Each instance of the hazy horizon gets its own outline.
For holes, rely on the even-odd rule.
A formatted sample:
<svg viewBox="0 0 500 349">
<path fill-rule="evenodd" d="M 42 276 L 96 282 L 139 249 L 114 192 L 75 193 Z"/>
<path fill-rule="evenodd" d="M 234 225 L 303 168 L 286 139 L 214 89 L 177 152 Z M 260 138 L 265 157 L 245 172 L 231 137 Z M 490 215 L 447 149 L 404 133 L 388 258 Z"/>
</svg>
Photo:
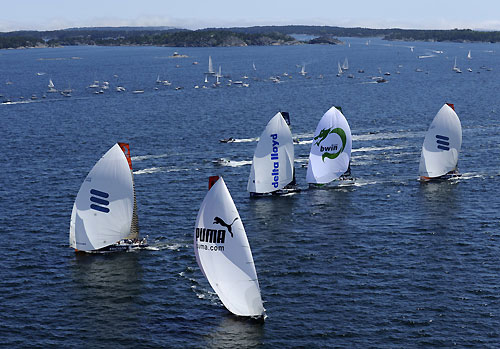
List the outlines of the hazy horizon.
<svg viewBox="0 0 500 349">
<path fill-rule="evenodd" d="M 500 13 L 500 2 L 492 0 L 477 1 L 473 6 L 463 0 L 443 0 L 439 1 L 425 0 L 403 4 L 396 0 L 382 0 L 375 2 L 364 0 L 343 3 L 338 1 L 316 0 L 306 2 L 278 0 L 272 2 L 261 0 L 243 4 L 227 0 L 215 0 L 208 2 L 200 2 L 190 1 L 176 2 L 157 0 L 146 0 L 140 3 L 130 0 L 114 0 L 102 1 L 94 0 L 80 1 L 52 0 L 48 2 L 41 2 L 37 0 L 26 0 L 4 4 L 0 16 L 0 33 L 21 30 L 37 30 L 41 31 L 83 27 L 160 26 L 188 29 L 200 29 L 214 27 L 243 27 L 273 25 L 302 25 L 352 27 L 359 27 L 379 29 L 393 28 L 410 29 L 447 29 L 500 30 L 500 20 L 496 14 Z"/>
</svg>

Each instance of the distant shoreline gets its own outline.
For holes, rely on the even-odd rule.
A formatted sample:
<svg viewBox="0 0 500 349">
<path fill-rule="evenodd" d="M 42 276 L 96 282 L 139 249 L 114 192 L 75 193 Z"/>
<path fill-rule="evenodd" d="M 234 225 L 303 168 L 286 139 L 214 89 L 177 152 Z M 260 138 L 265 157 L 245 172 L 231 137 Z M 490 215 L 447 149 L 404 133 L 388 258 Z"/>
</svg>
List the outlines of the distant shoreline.
<svg viewBox="0 0 500 349">
<path fill-rule="evenodd" d="M 474 31 L 469 29 L 435 30 L 381 29 L 332 27 L 328 26 L 303 26 L 291 25 L 289 26 L 273 26 L 222 28 L 211 28 L 193 31 L 182 29 L 167 29 L 118 27 L 114 28 L 78 28 L 50 31 L 20 31 L 4 33 L 0 33 L 0 49 L 14 49 L 70 46 L 133 46 L 184 47 L 224 47 L 259 46 L 276 46 L 310 44 L 343 44 L 337 37 L 357 37 L 362 38 L 379 37 L 385 40 L 394 41 L 455 42 L 459 43 L 488 42 L 493 43 L 500 42 L 500 31 Z M 295 34 L 315 36 L 315 39 L 302 41 L 291 37 Z"/>
</svg>

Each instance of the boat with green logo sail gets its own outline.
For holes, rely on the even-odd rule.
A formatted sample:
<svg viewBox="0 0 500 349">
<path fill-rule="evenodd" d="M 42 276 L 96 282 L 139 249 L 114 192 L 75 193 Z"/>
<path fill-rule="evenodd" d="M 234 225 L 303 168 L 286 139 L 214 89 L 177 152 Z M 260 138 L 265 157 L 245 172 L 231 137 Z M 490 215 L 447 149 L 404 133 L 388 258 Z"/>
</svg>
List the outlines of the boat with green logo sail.
<svg viewBox="0 0 500 349">
<path fill-rule="evenodd" d="M 313 137 L 309 159 L 306 178 L 311 187 L 321 187 L 336 180 L 352 180 L 350 168 L 351 153 L 352 147 L 352 137 L 350 128 L 348 123 L 342 112 L 340 107 L 331 107 L 323 116 L 319 122 Z"/>
</svg>

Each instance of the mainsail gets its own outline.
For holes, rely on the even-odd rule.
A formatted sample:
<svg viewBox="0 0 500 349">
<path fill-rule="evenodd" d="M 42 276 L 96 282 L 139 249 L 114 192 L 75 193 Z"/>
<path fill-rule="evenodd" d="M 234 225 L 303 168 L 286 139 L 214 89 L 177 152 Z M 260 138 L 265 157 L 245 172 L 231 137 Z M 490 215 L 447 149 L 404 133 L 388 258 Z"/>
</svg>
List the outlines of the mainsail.
<svg viewBox="0 0 500 349">
<path fill-rule="evenodd" d="M 291 132 L 285 120 L 279 111 L 269 122 L 261 135 L 254 154 L 247 189 L 251 193 L 270 193 L 282 189 L 293 180 L 294 156 L 293 140 Z"/>
<path fill-rule="evenodd" d="M 453 104 L 445 104 L 439 111 L 434 118 L 426 134 L 422 148 L 421 157 L 419 167 L 419 176 L 424 177 L 433 178 L 442 176 L 456 169 L 458 161 L 458 156 L 461 148 L 462 138 L 462 132 L 460 120 L 454 110 Z"/>
<path fill-rule="evenodd" d="M 319 122 L 315 131 L 310 153 L 306 179 L 308 183 L 321 184 L 326 184 L 338 178 L 348 170 L 351 156 L 352 144 L 352 139 L 350 127 L 342 112 L 335 107 L 331 107 L 323 116 Z"/>
<path fill-rule="evenodd" d="M 87 251 L 97 250 L 112 245 L 125 238 L 137 238 L 138 232 L 137 207 L 136 203 L 133 177 L 131 166 L 129 146 L 125 143 L 117 143 L 99 160 L 89 173 L 81 186 L 74 203 L 70 223 L 70 246 L 78 250 Z"/>
<path fill-rule="evenodd" d="M 215 182 L 206 195 L 197 216 L 194 233 L 194 250 L 199 267 L 226 308 L 231 312 L 240 316 L 262 316 L 264 312 L 257 275 L 248 239 L 239 214 L 223 179 L 212 178 Z"/>
<path fill-rule="evenodd" d="M 212 61 L 211 56 L 209 56 L 208 71 L 209 74 L 215 74 L 215 70 L 214 72 Z"/>
</svg>

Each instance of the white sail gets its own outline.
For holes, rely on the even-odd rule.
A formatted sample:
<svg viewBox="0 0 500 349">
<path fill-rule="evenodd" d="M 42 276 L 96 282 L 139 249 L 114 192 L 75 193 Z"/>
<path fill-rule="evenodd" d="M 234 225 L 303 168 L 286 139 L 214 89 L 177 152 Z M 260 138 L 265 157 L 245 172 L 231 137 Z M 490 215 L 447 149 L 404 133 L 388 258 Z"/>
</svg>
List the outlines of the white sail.
<svg viewBox="0 0 500 349">
<path fill-rule="evenodd" d="M 348 70 L 349 68 L 348 60 L 347 57 L 346 57 L 342 66 L 343 71 L 344 70 Z"/>
<path fill-rule="evenodd" d="M 197 216 L 194 234 L 194 250 L 199 267 L 226 308 L 233 313 L 240 316 L 261 316 L 264 312 L 257 275 L 249 243 L 239 214 L 223 179 L 219 178 L 206 195 Z"/>
<path fill-rule="evenodd" d="M 303 64 L 300 72 L 301 75 L 306 75 L 307 73 L 305 70 L 305 64 Z"/>
<path fill-rule="evenodd" d="M 306 178 L 308 183 L 325 184 L 330 182 L 338 178 L 347 171 L 351 157 L 352 143 L 351 131 L 348 123 L 344 116 L 336 107 L 331 107 L 323 116 L 319 122 L 315 132 L 310 152 Z"/>
<path fill-rule="evenodd" d="M 462 132 L 460 120 L 454 110 L 449 105 L 445 104 L 439 111 L 433 120 L 426 135 L 423 143 L 419 168 L 419 175 L 423 177 L 435 178 L 446 174 L 456 168 L 458 161 L 458 156 L 461 148 L 462 138 Z"/>
<path fill-rule="evenodd" d="M 257 70 L 254 62 L 253 62 L 252 66 L 253 64 L 253 70 L 256 71 Z"/>
<path fill-rule="evenodd" d="M 211 56 L 209 56 L 208 71 L 209 74 L 214 74 L 215 72 L 213 68 L 213 66 Z"/>
<path fill-rule="evenodd" d="M 56 86 L 54 85 L 52 80 L 50 78 L 49 81 L 48 87 L 52 89 L 53 88 Z"/>
<path fill-rule="evenodd" d="M 341 75 L 343 72 L 342 68 L 340 64 L 340 62 L 338 62 L 338 75 Z"/>
<path fill-rule="evenodd" d="M 247 187 L 247 190 L 252 193 L 269 193 L 281 189 L 291 182 L 293 178 L 294 158 L 293 140 L 291 132 L 287 124 L 282 115 L 278 112 L 269 122 L 261 135 L 255 151 Z"/>
<path fill-rule="evenodd" d="M 122 239 L 137 237 L 137 231 L 134 226 L 135 216 L 135 199 L 132 173 L 128 160 L 119 144 L 115 144 L 96 164 L 89 173 L 81 186 L 74 203 L 70 225 L 70 246 L 78 250 L 87 251 L 96 250 L 116 243 Z"/>
<path fill-rule="evenodd" d="M 469 59 L 473 58 L 471 56 L 471 50 L 469 50 L 468 53 L 467 58 Z"/>
</svg>

